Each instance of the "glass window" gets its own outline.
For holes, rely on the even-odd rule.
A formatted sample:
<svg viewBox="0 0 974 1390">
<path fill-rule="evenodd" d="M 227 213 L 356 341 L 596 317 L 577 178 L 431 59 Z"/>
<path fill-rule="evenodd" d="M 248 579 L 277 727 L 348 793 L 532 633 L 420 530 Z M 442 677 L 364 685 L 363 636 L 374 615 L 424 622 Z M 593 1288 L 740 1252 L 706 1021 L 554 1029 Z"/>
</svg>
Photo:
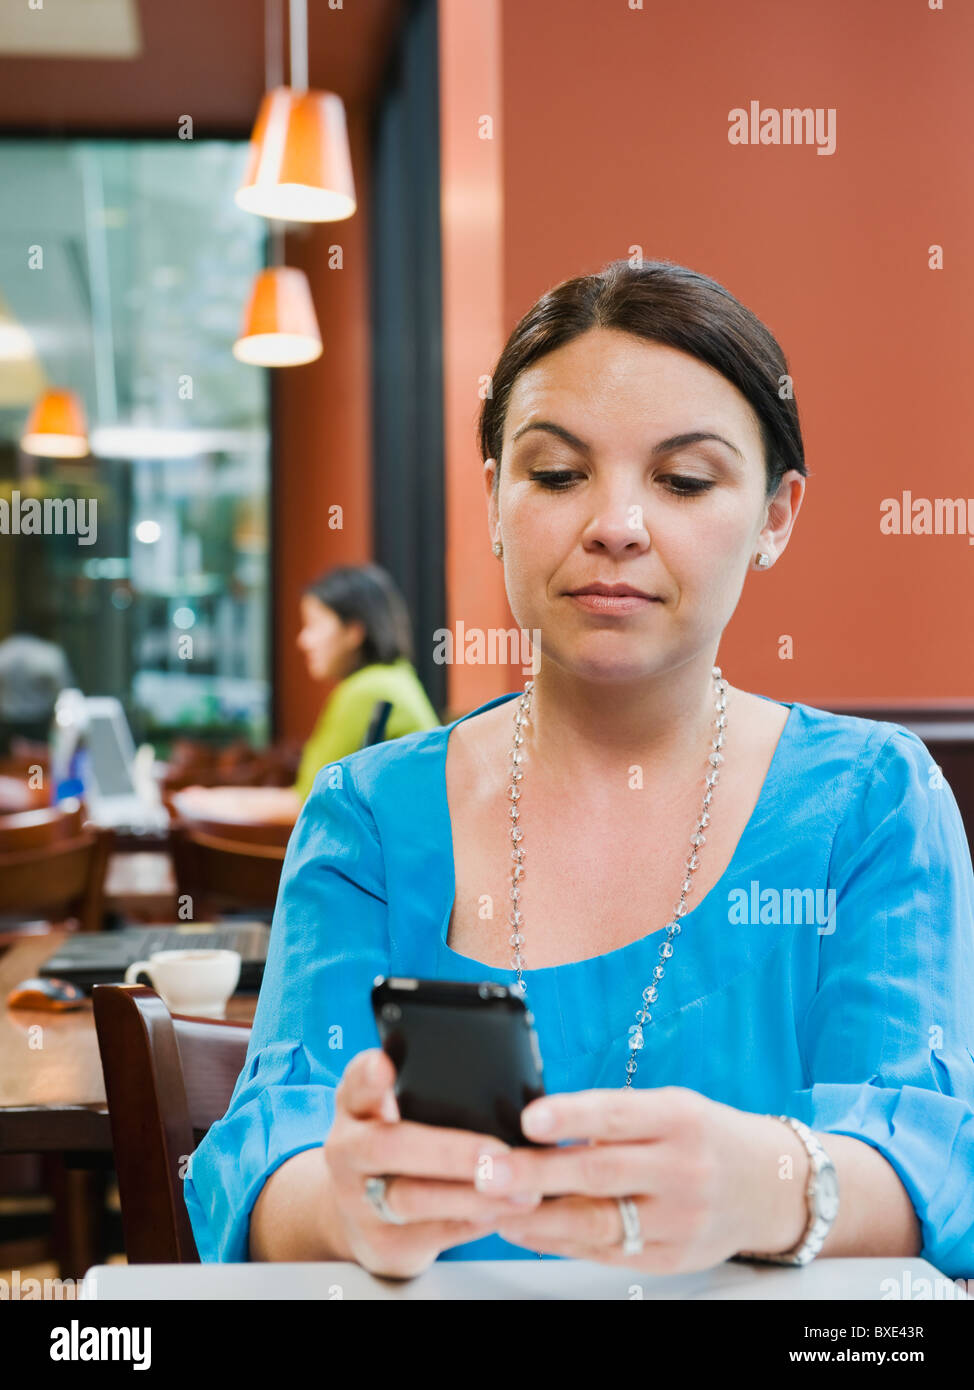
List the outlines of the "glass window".
<svg viewBox="0 0 974 1390">
<path fill-rule="evenodd" d="M 7 501 L 8 534 L 0 534 L 0 636 L 26 632 L 60 645 L 83 692 L 116 695 L 124 704 L 137 740 L 150 739 L 163 754 L 178 733 L 239 734 L 261 744 L 269 737 L 268 603 L 269 409 L 266 371 L 237 362 L 231 351 L 254 274 L 265 263 L 266 222 L 235 207 L 233 195 L 243 172 L 245 141 L 4 139 L 0 149 L 0 499 Z M 77 391 L 87 412 L 91 454 L 81 461 L 40 458 L 20 451 L 19 442 L 31 405 L 47 386 Z M 76 500 L 74 534 L 54 532 L 53 509 L 47 534 L 11 534 L 28 498 Z"/>
</svg>

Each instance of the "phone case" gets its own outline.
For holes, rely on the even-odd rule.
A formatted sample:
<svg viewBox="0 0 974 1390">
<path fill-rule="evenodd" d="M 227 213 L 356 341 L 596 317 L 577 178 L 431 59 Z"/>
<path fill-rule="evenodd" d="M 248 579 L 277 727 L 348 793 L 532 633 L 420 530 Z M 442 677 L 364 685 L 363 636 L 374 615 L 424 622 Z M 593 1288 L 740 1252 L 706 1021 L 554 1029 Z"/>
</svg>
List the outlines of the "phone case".
<svg viewBox="0 0 974 1390">
<path fill-rule="evenodd" d="M 474 983 L 396 978 L 378 980 L 372 990 L 373 1009 L 382 1045 L 397 1069 L 396 1095 L 402 1119 L 492 1135 L 513 1146 L 534 1144 L 521 1131 L 520 1114 L 526 1104 L 544 1094 L 542 1061 L 532 1017 L 522 998 L 506 986 L 491 982 Z"/>
</svg>

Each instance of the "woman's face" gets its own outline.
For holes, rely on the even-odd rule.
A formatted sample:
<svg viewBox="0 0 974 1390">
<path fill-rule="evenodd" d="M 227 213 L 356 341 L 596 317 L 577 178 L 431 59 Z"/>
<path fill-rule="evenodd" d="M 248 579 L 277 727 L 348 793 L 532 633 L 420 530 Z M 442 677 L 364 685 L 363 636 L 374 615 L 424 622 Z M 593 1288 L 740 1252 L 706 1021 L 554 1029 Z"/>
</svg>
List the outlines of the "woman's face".
<svg viewBox="0 0 974 1390">
<path fill-rule="evenodd" d="M 313 679 L 324 680 L 344 674 L 354 653 L 362 643 L 364 632 L 362 624 L 356 621 L 345 625 L 334 610 L 312 595 L 302 595 L 300 604 L 302 623 L 297 639 L 297 645 L 305 656 L 309 673 Z"/>
<path fill-rule="evenodd" d="M 615 329 L 593 329 L 536 362 L 515 381 L 505 419 L 498 495 L 493 495 L 494 459 L 484 464 L 491 538 L 503 542 L 506 585 L 511 610 L 520 629 L 541 629 L 544 657 L 589 680 L 624 680 L 672 669 L 705 652 L 710 662 L 760 548 L 775 560 L 783 550 L 802 499 L 805 481 L 795 469 L 788 473 L 771 504 L 765 504 L 766 472 L 758 418 L 743 395 L 721 374 L 687 354 Z M 597 581 L 632 586 L 655 598 L 608 610 L 571 593 Z M 721 437 L 681 442 L 678 437 L 699 432 Z"/>
</svg>

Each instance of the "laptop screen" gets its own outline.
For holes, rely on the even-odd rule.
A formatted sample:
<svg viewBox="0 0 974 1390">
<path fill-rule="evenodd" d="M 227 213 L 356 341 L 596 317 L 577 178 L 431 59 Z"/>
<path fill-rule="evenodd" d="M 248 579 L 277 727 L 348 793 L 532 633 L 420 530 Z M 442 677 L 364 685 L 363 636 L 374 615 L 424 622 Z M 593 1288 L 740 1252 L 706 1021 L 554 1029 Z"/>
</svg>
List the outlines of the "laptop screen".
<svg viewBox="0 0 974 1390">
<path fill-rule="evenodd" d="M 135 787 L 121 741 L 117 718 L 103 714 L 90 714 L 85 735 L 85 740 L 90 761 L 90 769 L 99 793 L 103 797 L 135 795 Z"/>
</svg>

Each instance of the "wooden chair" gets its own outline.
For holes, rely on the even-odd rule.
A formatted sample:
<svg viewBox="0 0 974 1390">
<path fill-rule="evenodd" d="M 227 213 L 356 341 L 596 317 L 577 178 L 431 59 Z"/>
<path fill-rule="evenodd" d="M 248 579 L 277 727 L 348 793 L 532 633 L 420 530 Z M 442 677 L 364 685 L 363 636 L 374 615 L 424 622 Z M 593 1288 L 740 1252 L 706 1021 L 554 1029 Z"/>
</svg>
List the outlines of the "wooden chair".
<svg viewBox="0 0 974 1390">
<path fill-rule="evenodd" d="M 155 991 L 140 985 L 98 985 L 93 989 L 93 1009 L 108 1103 L 126 1252 L 129 1263 L 199 1263 L 199 1258 L 183 1196 L 182 1180 L 188 1158 L 212 1123 L 223 1116 L 244 1063 L 251 1032 L 250 1024 L 172 1015 Z"/>
<path fill-rule="evenodd" d="M 75 918 L 81 931 L 102 930 L 105 873 L 113 841 L 112 832 L 91 827 L 82 828 L 82 810 L 75 802 L 65 809 L 53 808 L 0 817 L 0 918 L 7 918 L 6 928 L 17 930 L 21 924 L 33 919 L 55 924 Z"/>
<path fill-rule="evenodd" d="M 0 852 L 15 852 L 76 838 L 84 834 L 84 813 L 80 802 L 75 798 L 53 807 L 49 806 L 0 816 Z"/>
<path fill-rule="evenodd" d="M 224 838 L 208 834 L 193 824 L 182 822 L 173 826 L 171 832 L 171 849 L 179 897 L 189 896 L 193 918 L 199 920 L 228 911 L 246 911 L 274 909 L 286 850 L 284 844 L 261 844 L 238 838 Z"/>
<path fill-rule="evenodd" d="M 178 791 L 172 798 L 172 815 L 176 824 L 189 830 L 221 840 L 285 848 L 294 829 L 293 823 L 275 821 L 234 821 L 220 820 L 208 815 L 197 815 L 190 805 L 181 800 Z"/>
<path fill-rule="evenodd" d="M 380 700 L 374 706 L 361 748 L 365 748 L 384 741 L 386 728 L 393 706 L 392 701 Z"/>
<path fill-rule="evenodd" d="M 234 785 L 267 786 L 287 786 L 293 784 L 300 758 L 301 745 L 294 741 L 281 742 L 261 750 L 254 749 L 241 740 L 222 748 L 215 748 L 189 739 L 180 739 L 175 742 L 163 779 L 162 788 L 164 799 L 180 789 L 193 785 L 211 786 Z"/>
</svg>

